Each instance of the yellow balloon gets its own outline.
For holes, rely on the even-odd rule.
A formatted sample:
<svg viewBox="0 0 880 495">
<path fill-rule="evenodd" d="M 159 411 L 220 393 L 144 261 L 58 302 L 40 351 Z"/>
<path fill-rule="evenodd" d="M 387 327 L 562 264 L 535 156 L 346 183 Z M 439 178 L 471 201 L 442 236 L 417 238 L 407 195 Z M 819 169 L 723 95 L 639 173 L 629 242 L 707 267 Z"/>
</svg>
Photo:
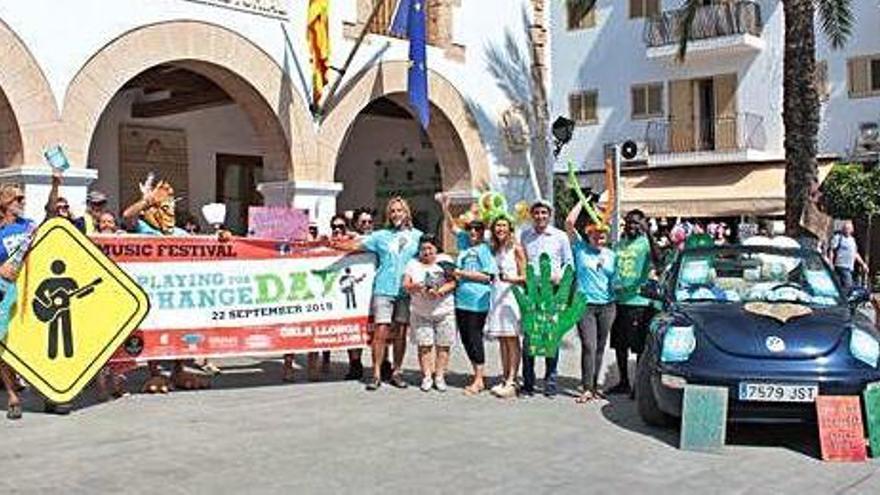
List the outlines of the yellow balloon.
<svg viewBox="0 0 880 495">
<path fill-rule="evenodd" d="M 520 201 L 515 204 L 514 209 L 516 219 L 520 222 L 524 222 L 528 220 L 530 216 L 528 203 L 525 201 Z"/>
</svg>

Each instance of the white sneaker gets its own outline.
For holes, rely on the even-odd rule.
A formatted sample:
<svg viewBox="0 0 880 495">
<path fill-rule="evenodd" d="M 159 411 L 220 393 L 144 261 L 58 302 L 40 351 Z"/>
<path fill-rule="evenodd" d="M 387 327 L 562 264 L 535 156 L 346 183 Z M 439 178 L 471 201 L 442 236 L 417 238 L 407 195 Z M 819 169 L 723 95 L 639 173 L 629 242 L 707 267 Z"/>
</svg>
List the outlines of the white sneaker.
<svg viewBox="0 0 880 495">
<path fill-rule="evenodd" d="M 505 382 L 500 382 L 490 388 L 490 393 L 497 396 L 501 390 L 505 387 Z"/>
<path fill-rule="evenodd" d="M 431 377 L 427 376 L 423 378 L 420 388 L 423 392 L 429 392 L 434 384 L 434 383 Z"/>
<path fill-rule="evenodd" d="M 512 381 L 503 385 L 496 395 L 498 397 L 503 399 L 507 399 L 512 398 L 516 396 L 516 387 Z"/>
<path fill-rule="evenodd" d="M 434 381 L 434 385 L 439 392 L 446 392 L 448 388 L 446 383 L 445 381 L 445 377 L 441 375 L 440 375 L 436 377 Z"/>
</svg>

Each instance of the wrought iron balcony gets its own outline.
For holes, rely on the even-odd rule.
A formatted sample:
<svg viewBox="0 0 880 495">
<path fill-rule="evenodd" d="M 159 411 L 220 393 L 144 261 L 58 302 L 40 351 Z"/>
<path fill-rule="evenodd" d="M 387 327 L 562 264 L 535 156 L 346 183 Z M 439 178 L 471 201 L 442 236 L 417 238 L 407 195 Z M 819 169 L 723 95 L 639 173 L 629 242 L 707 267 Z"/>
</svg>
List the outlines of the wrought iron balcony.
<svg viewBox="0 0 880 495">
<path fill-rule="evenodd" d="M 763 26 L 760 6 L 752 0 L 720 3 L 699 7 L 693 20 L 691 32 L 691 47 L 688 51 L 700 50 L 699 41 L 718 39 L 728 37 L 735 37 L 733 48 L 759 49 L 763 44 L 757 46 L 749 41 L 748 36 L 760 38 Z M 649 52 L 654 51 L 657 58 L 676 54 L 682 33 L 682 27 L 685 16 L 683 8 L 664 12 L 659 15 L 646 19 L 644 27 L 643 37 Z M 729 44 L 720 43 L 717 48 L 727 48 Z"/>
<path fill-rule="evenodd" d="M 649 156 L 696 153 L 727 153 L 751 150 L 762 151 L 766 150 L 767 140 L 762 116 L 749 113 L 740 113 L 735 115 L 718 117 L 707 119 L 670 119 L 650 121 L 647 125 L 645 140 L 648 147 Z"/>
</svg>

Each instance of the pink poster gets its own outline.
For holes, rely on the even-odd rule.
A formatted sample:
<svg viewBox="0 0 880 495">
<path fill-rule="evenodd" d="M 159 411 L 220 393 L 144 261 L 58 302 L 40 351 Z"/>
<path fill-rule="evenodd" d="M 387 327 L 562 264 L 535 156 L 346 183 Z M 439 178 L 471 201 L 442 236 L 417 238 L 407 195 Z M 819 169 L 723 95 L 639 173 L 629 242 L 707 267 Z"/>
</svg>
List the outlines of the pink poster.
<svg viewBox="0 0 880 495">
<path fill-rule="evenodd" d="M 286 207 L 262 207 L 250 206 L 248 212 L 249 236 L 254 237 L 284 240 L 307 240 L 309 219 L 307 211 Z"/>
</svg>

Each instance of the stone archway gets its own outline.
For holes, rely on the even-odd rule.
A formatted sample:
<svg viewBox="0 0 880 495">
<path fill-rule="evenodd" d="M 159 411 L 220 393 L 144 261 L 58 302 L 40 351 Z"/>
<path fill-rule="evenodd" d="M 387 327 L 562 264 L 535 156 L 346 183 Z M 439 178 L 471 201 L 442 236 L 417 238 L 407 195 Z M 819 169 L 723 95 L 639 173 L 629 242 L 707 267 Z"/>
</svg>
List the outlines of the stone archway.
<svg viewBox="0 0 880 495">
<path fill-rule="evenodd" d="M 170 21 L 139 27 L 116 38 L 101 49 L 83 66 L 71 83 L 66 93 L 62 115 L 62 133 L 72 162 L 77 166 L 85 166 L 93 134 L 103 111 L 113 97 L 127 82 L 143 71 L 161 64 L 172 63 L 210 79 L 230 95 L 243 109 L 264 140 L 269 160 L 287 174 L 276 180 L 285 180 L 314 167 L 314 131 L 310 115 L 301 97 L 293 88 L 288 74 L 267 54 L 247 39 L 229 29 L 209 23 L 193 21 Z"/>
<path fill-rule="evenodd" d="M 0 164 L 7 166 L 17 166 L 42 163 L 42 149 L 57 139 L 55 132 L 58 112 L 56 103 L 44 74 L 32 55 L 22 41 L 7 24 L 0 19 L 0 58 L 3 62 L 3 68 L 0 72 L 0 115 L 4 115 L 0 120 Z"/>
<path fill-rule="evenodd" d="M 428 70 L 429 96 L 432 107 L 431 121 L 427 133 L 435 148 L 442 172 L 442 186 L 445 191 L 468 191 L 485 186 L 489 180 L 488 159 L 475 121 L 465 100 L 451 82 L 436 72 Z M 317 180 L 332 181 L 339 155 L 355 120 L 364 108 L 378 98 L 387 97 L 404 106 L 406 101 L 408 63 L 404 61 L 382 63 L 372 67 L 351 81 L 329 109 L 326 117 L 320 126 L 318 158 L 322 175 Z"/>
</svg>

